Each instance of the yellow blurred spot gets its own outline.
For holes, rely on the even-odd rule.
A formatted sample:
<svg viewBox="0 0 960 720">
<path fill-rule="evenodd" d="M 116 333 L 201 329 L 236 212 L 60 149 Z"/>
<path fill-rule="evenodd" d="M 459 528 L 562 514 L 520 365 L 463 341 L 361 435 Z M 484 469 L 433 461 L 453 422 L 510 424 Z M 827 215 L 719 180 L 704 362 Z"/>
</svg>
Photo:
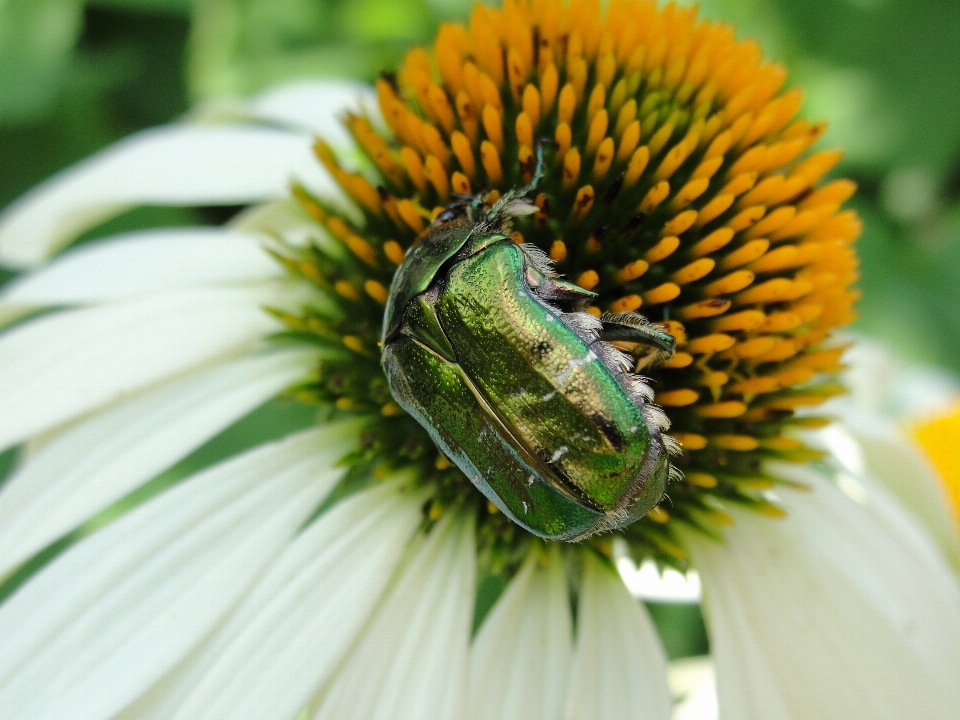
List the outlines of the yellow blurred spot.
<svg viewBox="0 0 960 720">
<path fill-rule="evenodd" d="M 707 439 L 703 436 L 698 434 L 681 432 L 672 432 L 673 437 L 679 442 L 685 451 L 693 451 L 705 448 L 707 444 Z"/>
<path fill-rule="evenodd" d="M 554 262 L 559 263 L 565 259 L 567 255 L 567 249 L 565 243 L 561 240 L 557 239 L 552 243 L 549 252 L 549 256 Z"/>
<path fill-rule="evenodd" d="M 401 245 L 393 240 L 389 240 L 383 244 L 384 253 L 389 260 L 396 265 L 400 265 L 402 262 L 405 254 Z"/>
<path fill-rule="evenodd" d="M 669 514 L 662 508 L 658 506 L 649 511 L 648 515 L 650 519 L 658 523 L 667 523 L 670 518 Z"/>
<path fill-rule="evenodd" d="M 577 285 L 587 290 L 591 290 L 599 283 L 599 276 L 595 270 L 587 270 L 579 275 L 575 281 Z"/>
<path fill-rule="evenodd" d="M 381 304 L 385 304 L 388 296 L 388 289 L 382 284 L 375 280 L 370 279 L 365 282 L 364 286 L 365 290 L 369 296 Z"/>
<path fill-rule="evenodd" d="M 381 414 L 386 417 L 397 416 L 403 414 L 403 411 L 397 403 L 389 402 L 382 406 L 381 410 Z"/>
<path fill-rule="evenodd" d="M 337 293 L 346 298 L 352 300 L 358 300 L 359 295 L 354 287 L 348 282 L 344 280 L 335 282 L 334 287 Z"/>
<path fill-rule="evenodd" d="M 620 298 L 611 303 L 609 310 L 613 313 L 632 312 L 640 308 L 643 302 L 641 297 L 635 294 L 631 294 Z"/>
<path fill-rule="evenodd" d="M 733 346 L 736 341 L 734 337 L 725 334 L 717 333 L 696 338 L 689 341 L 685 347 L 690 353 L 697 354 L 711 354 L 723 351 Z"/>
<path fill-rule="evenodd" d="M 960 451 L 960 404 L 956 404 L 951 410 L 946 413 L 927 420 L 913 427 L 912 434 L 937 472 L 952 506 L 954 516 L 960 531 Z"/>
<path fill-rule="evenodd" d="M 346 347 L 351 350 L 358 353 L 364 353 L 365 349 L 363 343 L 358 337 L 351 335 L 347 335 L 343 337 L 343 342 Z"/>
<path fill-rule="evenodd" d="M 694 390 L 686 388 L 657 393 L 656 402 L 662 406 L 671 407 L 680 407 L 690 405 L 696 402 L 699 398 L 699 394 Z"/>
<path fill-rule="evenodd" d="M 660 285 L 644 293 L 642 296 L 644 303 L 648 305 L 655 305 L 671 301 L 680 295 L 681 289 L 676 283 L 668 282 Z"/>
<path fill-rule="evenodd" d="M 687 472 L 685 475 L 685 480 L 696 486 L 706 488 L 712 488 L 717 486 L 718 483 L 717 478 L 710 474 L 702 472 Z"/>
<path fill-rule="evenodd" d="M 702 417 L 711 418 L 731 418 L 743 415 L 747 409 L 746 403 L 730 400 L 732 401 L 724 401 L 698 407 L 697 410 Z"/>
<path fill-rule="evenodd" d="M 745 435 L 728 434 L 714 436 L 710 438 L 710 443 L 714 446 L 723 449 L 735 451 L 751 451 L 759 448 L 759 442 L 751 436 Z"/>
</svg>

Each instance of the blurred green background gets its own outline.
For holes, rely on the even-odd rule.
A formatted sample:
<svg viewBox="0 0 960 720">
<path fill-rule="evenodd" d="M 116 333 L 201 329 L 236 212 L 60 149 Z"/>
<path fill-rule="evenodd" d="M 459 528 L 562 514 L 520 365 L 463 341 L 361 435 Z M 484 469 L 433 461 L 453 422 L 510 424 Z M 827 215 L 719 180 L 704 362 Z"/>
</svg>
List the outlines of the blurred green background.
<svg viewBox="0 0 960 720">
<path fill-rule="evenodd" d="M 174 119 L 195 102 L 219 96 L 245 94 L 293 77 L 328 75 L 372 79 L 380 70 L 394 66 L 410 44 L 428 42 L 440 21 L 466 18 L 472 0 L 0 0 L 0 208 L 50 174 L 135 130 Z M 860 244 L 863 266 L 859 329 L 898 346 L 906 355 L 960 371 L 960 2 L 954 0 L 704 0 L 701 13 L 735 23 L 742 37 L 758 37 L 768 55 L 788 65 L 791 83 L 806 89 L 805 113 L 832 124 L 822 147 L 843 146 L 847 156 L 837 172 L 855 179 L 861 188 L 854 202 L 867 227 Z M 126 223 L 180 221 L 183 215 L 146 214 L 127 219 Z"/>
<path fill-rule="evenodd" d="M 409 45 L 429 42 L 440 21 L 466 18 L 473 0 L 4 0 L 0 0 L 0 208 L 49 175 L 134 131 L 177 118 L 196 102 L 226 95 L 249 94 L 281 81 L 307 76 L 350 76 L 368 80 L 396 65 Z M 960 371 L 960 0 L 704 0 L 701 14 L 735 23 L 741 37 L 758 37 L 768 55 L 790 68 L 790 84 L 806 89 L 805 114 L 830 121 L 831 129 L 820 147 L 843 147 L 847 154 L 837 173 L 856 179 L 861 189 L 853 202 L 866 224 L 860 247 L 863 265 L 859 329 L 898 347 L 905 355 Z M 706 634 L 696 605 L 650 605 L 671 657 L 705 652 Z M 138 225 L 218 220 L 214 213 L 176 209 L 147 209 L 128 214 L 110 224 L 111 231 Z M 40 565 L 76 538 L 69 535 L 0 589 L 1 599 Z M 234 440 L 227 432 L 183 462 L 208 462 Z M 13 452 L 0 455 L 0 478 L 13 460 Z M 11 276 L 0 271 L 0 284 Z"/>
</svg>

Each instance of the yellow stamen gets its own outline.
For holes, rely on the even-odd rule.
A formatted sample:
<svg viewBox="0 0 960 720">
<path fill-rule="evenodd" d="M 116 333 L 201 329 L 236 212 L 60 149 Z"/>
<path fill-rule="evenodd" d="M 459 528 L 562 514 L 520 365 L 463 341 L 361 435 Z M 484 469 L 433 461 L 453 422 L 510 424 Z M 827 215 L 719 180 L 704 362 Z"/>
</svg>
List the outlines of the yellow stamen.
<svg viewBox="0 0 960 720">
<path fill-rule="evenodd" d="M 695 433 L 677 432 L 673 432 L 673 436 L 681 445 L 685 451 L 695 451 L 705 448 L 707 444 L 707 439 L 703 436 Z"/>
<path fill-rule="evenodd" d="M 346 347 L 352 351 L 358 353 L 365 353 L 365 348 L 360 338 L 350 335 L 343 336 L 343 342 Z"/>
<path fill-rule="evenodd" d="M 466 176 L 457 170 L 451 177 L 451 186 L 454 192 L 463 195 L 470 195 L 472 194 L 470 182 Z"/>
<path fill-rule="evenodd" d="M 733 203 L 735 196 L 729 193 L 718 195 L 704 205 L 699 212 L 696 222 L 697 227 L 702 227 L 722 215 Z M 734 230 L 730 230 L 731 238 Z"/>
<path fill-rule="evenodd" d="M 590 124 L 587 140 L 585 146 L 585 152 L 589 155 L 595 153 L 606 133 L 608 124 L 608 115 L 606 109 L 601 109 L 596 114 Z"/>
<path fill-rule="evenodd" d="M 680 210 L 705 192 L 709 184 L 709 178 L 698 178 L 690 181 L 679 190 L 671 204 L 671 208 L 675 210 Z"/>
<path fill-rule="evenodd" d="M 727 245 L 733 237 L 734 233 L 732 229 L 728 228 L 721 228 L 712 232 L 691 248 L 690 253 L 692 257 L 701 257 L 716 251 Z M 703 218 L 704 210 L 701 210 L 698 216 L 698 220 Z"/>
<path fill-rule="evenodd" d="M 546 116 L 551 110 L 556 97 L 558 86 L 559 76 L 556 66 L 551 62 L 543 72 L 541 76 L 540 95 L 541 93 L 541 115 Z"/>
<path fill-rule="evenodd" d="M 426 191 L 427 181 L 423 163 L 419 155 L 415 150 L 408 146 L 404 146 L 401 150 L 401 158 L 408 176 L 420 192 Z"/>
<path fill-rule="evenodd" d="M 483 110 L 482 115 L 482 123 L 488 140 L 494 144 L 499 152 L 503 150 L 503 133 L 501 115 L 493 105 L 486 105 Z"/>
<path fill-rule="evenodd" d="M 644 255 L 644 259 L 650 264 L 654 264 L 663 260 L 675 252 L 680 245 L 679 237 L 671 236 L 663 238 Z"/>
<path fill-rule="evenodd" d="M 608 172 L 614 158 L 614 142 L 612 138 L 606 137 L 600 144 L 596 154 L 593 169 L 593 177 L 595 181 L 601 180 Z"/>
<path fill-rule="evenodd" d="M 762 312 L 754 310 L 749 310 L 723 316 L 711 322 L 711 329 L 717 332 L 734 332 L 739 331 L 748 332 L 756 329 L 762 326 L 766 319 L 766 315 Z"/>
<path fill-rule="evenodd" d="M 425 168 L 425 172 L 431 184 L 435 189 L 441 200 L 445 201 L 449 195 L 449 181 L 442 165 L 438 159 L 432 155 L 426 157 Z"/>
<path fill-rule="evenodd" d="M 403 249 L 400 244 L 393 240 L 386 241 L 383 247 L 385 256 L 393 263 L 398 266 L 402 263 L 405 254 Z"/>
<path fill-rule="evenodd" d="M 533 136 L 533 125 L 529 116 L 524 112 L 520 112 L 517 117 L 515 123 L 515 132 L 518 144 L 521 146 L 532 147 L 534 143 Z"/>
<path fill-rule="evenodd" d="M 699 393 L 692 389 L 684 388 L 660 393 L 656 394 L 656 400 L 658 404 L 667 407 L 680 407 L 690 405 L 696 402 L 699 398 Z"/>
<path fill-rule="evenodd" d="M 571 148 L 565 153 L 563 164 L 563 176 L 562 185 L 565 190 L 569 190 L 575 186 L 579 177 L 581 161 L 580 154 L 577 148 Z"/>
<path fill-rule="evenodd" d="M 697 218 L 698 214 L 696 210 L 687 210 L 680 213 L 670 220 L 666 222 L 661 230 L 661 235 L 680 235 L 693 225 Z"/>
<path fill-rule="evenodd" d="M 668 522 L 670 518 L 669 514 L 662 508 L 658 506 L 648 512 L 648 517 L 655 522 L 663 524 Z"/>
<path fill-rule="evenodd" d="M 737 342 L 732 336 L 720 333 L 715 333 L 690 340 L 684 348 L 692 354 L 713 354 L 727 349 L 733 346 Z"/>
<path fill-rule="evenodd" d="M 531 124 L 532 128 L 536 128 L 539 123 L 541 111 L 541 97 L 535 85 L 527 84 L 524 90 L 522 100 L 523 113 L 525 113 Z"/>
<path fill-rule="evenodd" d="M 408 226 L 416 233 L 422 232 L 425 228 L 424 218 L 420 214 L 413 202 L 407 199 L 402 199 L 397 202 L 397 209 L 401 217 Z"/>
<path fill-rule="evenodd" d="M 685 474 L 685 480 L 690 483 L 698 487 L 709 488 L 713 488 L 717 486 L 718 483 L 717 478 L 710 474 L 701 472 L 689 472 Z"/>
<path fill-rule="evenodd" d="M 359 295 L 354 287 L 349 282 L 341 280 L 334 283 L 334 288 L 341 296 L 350 300 L 358 300 Z"/>
<path fill-rule="evenodd" d="M 746 238 L 755 238 L 767 235 L 781 228 L 793 219 L 796 214 L 796 208 L 792 206 L 784 206 L 777 209 L 768 214 L 761 220 L 751 227 L 745 235 Z"/>
<path fill-rule="evenodd" d="M 637 211 L 649 214 L 654 209 L 669 195 L 670 189 L 669 183 L 665 180 L 658 183 L 651 188 L 641 202 Z"/>
<path fill-rule="evenodd" d="M 553 242 L 550 248 L 549 255 L 552 260 L 557 263 L 563 262 L 567 255 L 567 251 L 565 243 L 561 240 L 558 239 Z"/>
<path fill-rule="evenodd" d="M 751 262 L 764 255 L 769 247 L 769 241 L 762 239 L 750 241 L 730 253 L 723 258 L 720 263 L 720 268 L 726 270 L 736 268 Z M 749 268 L 753 273 L 763 272 L 756 263 Z"/>
<path fill-rule="evenodd" d="M 646 260 L 640 259 L 626 265 L 615 275 L 615 282 L 618 284 L 623 284 L 641 277 L 649 269 L 649 264 Z"/>
<path fill-rule="evenodd" d="M 748 208 L 735 215 L 727 224 L 735 233 L 743 230 L 755 223 L 763 217 L 766 211 L 765 207 L 761 205 L 757 205 Z"/>
<path fill-rule="evenodd" d="M 620 298 L 612 303 L 610 306 L 610 312 L 616 313 L 627 312 L 632 312 L 640 308 L 643 302 L 641 297 L 638 295 L 632 294 Z"/>
<path fill-rule="evenodd" d="M 645 304 L 654 305 L 668 302 L 679 296 L 681 292 L 681 288 L 674 283 L 669 282 L 663 284 L 644 293 L 642 297 Z"/>
<path fill-rule="evenodd" d="M 502 169 L 498 151 L 495 145 L 486 139 L 481 144 L 481 164 L 483 165 L 487 178 L 491 184 L 496 185 L 502 183 Z"/>
<path fill-rule="evenodd" d="M 684 285 L 698 280 L 709 274 L 713 269 L 715 265 L 715 261 L 709 258 L 701 258 L 690 263 L 679 270 L 671 276 L 671 280 L 679 285 Z"/>
<path fill-rule="evenodd" d="M 365 280 L 364 288 L 368 295 L 379 303 L 384 304 L 386 303 L 388 295 L 388 289 L 381 283 L 372 279 Z"/>
<path fill-rule="evenodd" d="M 593 187 L 589 185 L 584 185 L 577 192 L 571 216 L 572 220 L 579 221 L 584 218 L 593 206 L 595 195 Z"/>
<path fill-rule="evenodd" d="M 576 94 L 572 85 L 567 82 L 560 92 L 557 115 L 558 123 L 563 123 L 570 125 L 573 119 L 573 115 L 576 105 Z"/>
<path fill-rule="evenodd" d="M 628 127 L 634 123 L 636 119 L 637 104 L 635 99 L 630 99 L 619 110 L 615 124 L 614 134 L 618 137 L 622 136 Z M 637 138 L 639 141 L 639 123 L 637 123 Z"/>
<path fill-rule="evenodd" d="M 587 105 L 587 119 L 588 125 L 592 124 L 597 113 L 604 107 L 605 101 L 605 86 L 601 83 L 597 83 L 592 90 Z"/>
<path fill-rule="evenodd" d="M 587 270 L 579 275 L 575 281 L 577 285 L 587 290 L 591 290 L 599 283 L 599 275 L 593 270 Z"/>
<path fill-rule="evenodd" d="M 711 317 L 724 313 L 731 306 L 731 301 L 724 299 L 715 298 L 702 301 L 680 308 L 677 312 L 678 319 L 686 321 L 695 319 Z"/>
<path fill-rule="evenodd" d="M 624 187 L 629 189 L 635 184 L 647 165 L 649 160 L 649 150 L 645 145 L 632 152 L 624 178 Z M 620 156 L 622 156 L 623 144 L 621 144 L 621 152 Z M 637 136 L 639 139 L 639 130 Z"/>
<path fill-rule="evenodd" d="M 753 282 L 754 274 L 745 270 L 739 270 L 731 273 L 706 285 L 703 289 L 704 294 L 711 296 L 723 295 L 737 292 L 748 286 Z"/>
</svg>

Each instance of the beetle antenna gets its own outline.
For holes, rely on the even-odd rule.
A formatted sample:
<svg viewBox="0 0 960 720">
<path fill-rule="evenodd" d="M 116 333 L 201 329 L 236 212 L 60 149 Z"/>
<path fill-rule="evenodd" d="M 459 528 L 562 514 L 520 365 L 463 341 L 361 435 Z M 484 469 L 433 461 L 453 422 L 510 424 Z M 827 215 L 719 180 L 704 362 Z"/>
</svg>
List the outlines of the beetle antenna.
<svg viewBox="0 0 960 720">
<path fill-rule="evenodd" d="M 515 191 L 518 196 L 525 196 L 536 190 L 543 178 L 544 160 L 544 145 L 553 142 L 548 138 L 542 137 L 537 140 L 536 147 L 536 164 L 533 177 L 529 183 L 522 188 Z"/>
<path fill-rule="evenodd" d="M 539 186 L 544 174 L 544 145 L 553 142 L 547 138 L 540 138 L 537 142 L 537 160 L 534 175 L 528 184 L 520 188 L 507 191 L 491 208 L 484 217 L 484 223 L 492 227 L 497 226 L 503 216 L 517 216 L 533 214 L 540 209 L 526 198 Z"/>
</svg>

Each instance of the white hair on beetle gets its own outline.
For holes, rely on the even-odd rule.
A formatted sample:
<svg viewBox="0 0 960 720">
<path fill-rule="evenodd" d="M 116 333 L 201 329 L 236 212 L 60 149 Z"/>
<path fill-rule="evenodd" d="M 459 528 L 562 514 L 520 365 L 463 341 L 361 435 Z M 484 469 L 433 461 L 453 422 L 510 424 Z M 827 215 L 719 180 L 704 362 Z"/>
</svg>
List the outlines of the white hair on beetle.
<svg viewBox="0 0 960 720">
<path fill-rule="evenodd" d="M 528 243 L 521 243 L 519 246 L 526 258 L 532 266 L 548 278 L 553 278 L 557 277 L 553 262 L 543 250 L 535 245 Z"/>
</svg>

